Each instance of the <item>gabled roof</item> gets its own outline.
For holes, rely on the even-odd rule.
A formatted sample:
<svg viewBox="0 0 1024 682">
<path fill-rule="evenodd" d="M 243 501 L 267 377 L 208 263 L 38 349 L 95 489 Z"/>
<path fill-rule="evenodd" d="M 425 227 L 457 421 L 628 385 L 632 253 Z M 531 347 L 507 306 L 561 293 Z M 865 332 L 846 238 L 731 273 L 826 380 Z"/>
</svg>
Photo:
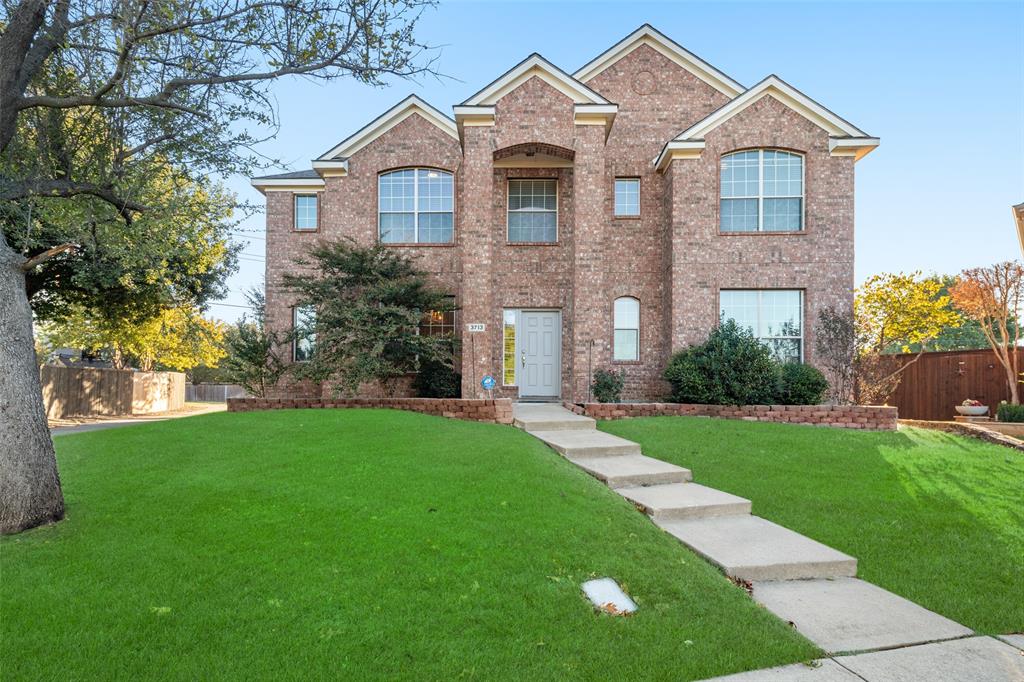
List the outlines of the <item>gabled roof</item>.
<svg viewBox="0 0 1024 682">
<path fill-rule="evenodd" d="M 832 155 L 853 156 L 857 161 L 878 146 L 879 139 L 871 136 L 826 108 L 773 74 L 699 121 L 667 143 L 655 163 L 657 168 L 662 170 L 674 151 L 690 153 L 703 148 L 705 135 L 764 97 L 771 96 L 829 133 L 829 150 Z"/>
<path fill-rule="evenodd" d="M 745 90 L 742 85 L 669 38 L 649 24 L 644 24 L 574 73 L 575 78 L 585 83 L 642 45 L 647 45 L 732 99 Z"/>
<path fill-rule="evenodd" d="M 316 169 L 318 162 L 342 162 L 410 116 L 416 113 L 458 141 L 458 133 L 454 121 L 437 109 L 415 95 L 410 95 L 372 121 L 367 125 L 326 152 L 313 162 Z"/>
<path fill-rule="evenodd" d="M 607 105 L 612 104 L 601 95 L 550 62 L 538 53 L 534 53 L 463 102 L 459 107 L 493 106 L 502 97 L 533 77 L 538 77 L 573 100 L 575 104 L 594 104 Z"/>
</svg>

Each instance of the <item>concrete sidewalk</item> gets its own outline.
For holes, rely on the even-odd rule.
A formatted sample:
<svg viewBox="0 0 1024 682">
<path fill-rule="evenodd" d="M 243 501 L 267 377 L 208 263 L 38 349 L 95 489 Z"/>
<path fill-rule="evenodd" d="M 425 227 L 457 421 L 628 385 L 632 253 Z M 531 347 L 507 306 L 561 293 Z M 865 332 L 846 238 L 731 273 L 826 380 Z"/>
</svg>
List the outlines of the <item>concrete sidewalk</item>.
<svg viewBox="0 0 1024 682">
<path fill-rule="evenodd" d="M 733 682 L 787 682 L 791 680 L 850 682 L 964 682 L 1024 682 L 1024 654 L 1013 635 L 1001 640 L 977 635 L 966 627 L 881 588 L 856 578 L 857 559 L 750 513 L 751 501 L 691 482 L 691 471 L 643 455 L 637 443 L 596 430 L 596 421 L 575 414 L 558 405 L 514 405 L 514 423 L 623 495 L 658 525 L 734 579 L 750 583 L 753 599 L 795 628 L 830 656 L 809 666 L 801 664 L 750 672 L 717 679 Z"/>
<path fill-rule="evenodd" d="M 104 418 L 106 417 L 90 418 L 82 418 L 87 420 L 77 424 L 52 426 L 50 427 L 51 436 L 67 435 L 86 432 L 182 418 L 223 411 L 227 409 L 225 403 L 186 403 L 185 408 L 177 411 L 147 415 Z"/>
</svg>

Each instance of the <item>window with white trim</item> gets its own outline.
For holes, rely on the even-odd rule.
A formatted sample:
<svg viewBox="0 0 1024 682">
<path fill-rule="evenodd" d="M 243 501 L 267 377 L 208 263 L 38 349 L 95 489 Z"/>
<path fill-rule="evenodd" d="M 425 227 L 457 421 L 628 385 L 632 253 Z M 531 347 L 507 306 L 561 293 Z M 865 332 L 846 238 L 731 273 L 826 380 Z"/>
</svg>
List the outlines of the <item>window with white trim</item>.
<svg viewBox="0 0 1024 682">
<path fill-rule="evenodd" d="M 517 311 L 506 309 L 503 313 L 502 342 L 503 361 L 502 380 L 503 386 L 516 386 L 516 343 Z"/>
<path fill-rule="evenodd" d="M 314 306 L 308 304 L 293 307 L 293 360 L 297 362 L 309 361 L 312 357 L 315 346 L 316 336 L 316 311 Z"/>
<path fill-rule="evenodd" d="M 557 179 L 510 179 L 508 183 L 508 241 L 515 243 L 553 243 L 557 241 Z"/>
<path fill-rule="evenodd" d="M 720 228 L 722 232 L 770 232 L 803 230 L 804 196 L 804 160 L 802 155 L 779 150 L 762 149 L 736 152 L 722 156 L 721 162 L 720 189 Z"/>
<path fill-rule="evenodd" d="M 640 303 L 638 299 L 631 297 L 621 297 L 614 300 L 613 313 L 614 334 L 613 339 L 613 361 L 635 361 L 639 359 L 639 331 Z"/>
<path fill-rule="evenodd" d="M 799 290 L 774 290 L 721 290 L 720 295 L 720 314 L 722 320 L 734 320 L 739 326 L 747 329 L 760 341 L 770 348 L 777 359 L 783 361 L 802 362 L 803 354 L 803 292 Z"/>
<path fill-rule="evenodd" d="M 636 217 L 640 215 L 640 178 L 616 178 L 614 188 L 614 215 L 617 217 Z"/>
<path fill-rule="evenodd" d="M 314 231 L 318 229 L 318 195 L 314 194 L 298 194 L 294 196 L 294 229 L 297 231 Z"/>
<path fill-rule="evenodd" d="M 379 217 L 379 237 L 381 242 L 402 244 L 425 243 L 451 243 L 453 239 L 454 211 L 454 187 L 452 174 L 441 170 L 426 168 L 413 168 L 393 171 L 380 174 L 378 183 Z"/>
</svg>

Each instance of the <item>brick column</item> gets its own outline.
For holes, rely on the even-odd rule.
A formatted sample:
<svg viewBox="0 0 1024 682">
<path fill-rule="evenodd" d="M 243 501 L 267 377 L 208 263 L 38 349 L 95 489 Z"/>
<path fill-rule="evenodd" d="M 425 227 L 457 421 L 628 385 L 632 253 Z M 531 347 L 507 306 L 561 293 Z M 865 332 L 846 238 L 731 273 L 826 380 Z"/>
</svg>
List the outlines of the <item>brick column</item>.
<svg viewBox="0 0 1024 682">
<path fill-rule="evenodd" d="M 479 384 L 484 374 L 491 374 L 500 382 L 500 357 L 495 357 L 494 350 L 499 344 L 501 311 L 495 309 L 493 290 L 493 218 L 492 214 L 493 168 L 493 127 L 466 126 L 464 130 L 464 156 L 461 168 L 461 188 L 462 204 L 459 231 L 463 273 L 461 289 L 462 387 L 462 398 L 484 397 L 485 393 Z M 485 323 L 486 332 L 469 334 L 466 324 Z"/>
<path fill-rule="evenodd" d="M 573 173 L 574 229 L 574 281 L 572 323 L 564 332 L 572 334 L 573 350 L 572 364 L 565 369 L 573 374 L 572 395 L 563 397 L 576 401 L 585 401 L 591 378 L 588 374 L 591 341 L 593 341 L 593 361 L 595 369 L 609 363 L 611 356 L 611 302 L 605 295 L 604 271 L 606 243 L 603 232 L 606 194 L 604 147 L 605 128 L 599 125 L 576 125 L 575 156 Z"/>
</svg>

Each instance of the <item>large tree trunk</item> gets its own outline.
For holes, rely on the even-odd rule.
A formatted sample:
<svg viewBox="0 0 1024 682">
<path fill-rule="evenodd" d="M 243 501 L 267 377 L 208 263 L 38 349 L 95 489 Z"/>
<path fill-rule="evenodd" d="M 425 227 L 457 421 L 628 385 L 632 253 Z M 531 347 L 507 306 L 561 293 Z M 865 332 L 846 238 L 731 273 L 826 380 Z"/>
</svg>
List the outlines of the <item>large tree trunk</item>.
<svg viewBox="0 0 1024 682">
<path fill-rule="evenodd" d="M 0 534 L 14 533 L 63 518 L 64 505 L 52 442 L 43 405 L 39 370 L 36 362 L 33 339 L 32 316 L 25 288 L 24 258 L 10 248 L 0 233 L 0 490 Z"/>
</svg>

